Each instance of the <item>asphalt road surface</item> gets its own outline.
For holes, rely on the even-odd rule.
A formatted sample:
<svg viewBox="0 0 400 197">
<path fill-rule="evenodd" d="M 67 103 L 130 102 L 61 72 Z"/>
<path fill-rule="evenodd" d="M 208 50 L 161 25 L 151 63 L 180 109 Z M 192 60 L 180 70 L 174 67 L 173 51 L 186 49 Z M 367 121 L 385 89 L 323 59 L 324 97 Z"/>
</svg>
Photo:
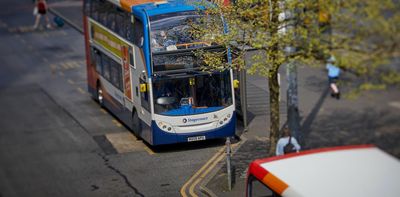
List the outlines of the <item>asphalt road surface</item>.
<svg viewBox="0 0 400 197">
<path fill-rule="evenodd" d="M 225 142 L 220 140 L 160 147 L 155 150 L 135 137 L 108 112 L 100 108 L 87 92 L 84 46 L 83 36 L 68 26 L 61 28 L 33 30 L 32 1 L 20 1 L 2 0 L 0 4 L 2 11 L 0 15 L 0 157 L 0 197 L 17 196 L 180 196 L 180 189 L 215 153 Z"/>
</svg>

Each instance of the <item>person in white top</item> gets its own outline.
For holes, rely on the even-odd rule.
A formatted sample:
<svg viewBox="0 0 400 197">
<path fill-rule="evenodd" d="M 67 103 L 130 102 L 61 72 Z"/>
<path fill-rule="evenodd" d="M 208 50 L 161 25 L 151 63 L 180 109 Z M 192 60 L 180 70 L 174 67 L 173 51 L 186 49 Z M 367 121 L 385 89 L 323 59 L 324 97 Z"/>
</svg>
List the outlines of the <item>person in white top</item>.
<svg viewBox="0 0 400 197">
<path fill-rule="evenodd" d="M 291 135 L 288 127 L 285 127 L 283 130 L 283 136 L 278 140 L 276 148 L 276 155 L 284 155 L 285 153 L 284 149 L 285 147 L 289 142 L 290 139 L 290 143 L 293 144 L 293 148 L 294 148 L 293 152 L 299 152 L 301 148 L 299 144 L 296 139 L 292 136 Z"/>
</svg>

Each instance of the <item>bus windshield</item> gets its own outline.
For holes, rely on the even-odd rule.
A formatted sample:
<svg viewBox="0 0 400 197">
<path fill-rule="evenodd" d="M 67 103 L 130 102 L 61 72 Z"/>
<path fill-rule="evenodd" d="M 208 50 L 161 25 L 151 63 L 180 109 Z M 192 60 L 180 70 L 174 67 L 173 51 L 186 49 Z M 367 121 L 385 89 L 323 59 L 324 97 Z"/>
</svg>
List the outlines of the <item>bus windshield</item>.
<svg viewBox="0 0 400 197">
<path fill-rule="evenodd" d="M 151 25 L 151 48 L 152 52 L 172 51 L 182 49 L 190 49 L 204 47 L 213 45 L 211 43 L 203 42 L 194 38 L 190 33 L 189 30 L 192 23 L 197 23 L 201 22 L 201 16 L 198 11 L 185 11 L 187 12 L 182 12 L 163 14 L 150 17 Z M 221 26 L 222 28 L 222 21 Z"/>
<path fill-rule="evenodd" d="M 161 78 L 155 81 L 153 85 L 154 105 L 154 112 L 163 115 L 172 115 L 174 116 L 195 114 L 213 112 L 224 108 L 232 104 L 232 97 L 230 75 L 230 71 L 227 71 L 221 72 L 216 72 L 212 74 L 203 74 L 172 78 L 166 77 Z"/>
</svg>

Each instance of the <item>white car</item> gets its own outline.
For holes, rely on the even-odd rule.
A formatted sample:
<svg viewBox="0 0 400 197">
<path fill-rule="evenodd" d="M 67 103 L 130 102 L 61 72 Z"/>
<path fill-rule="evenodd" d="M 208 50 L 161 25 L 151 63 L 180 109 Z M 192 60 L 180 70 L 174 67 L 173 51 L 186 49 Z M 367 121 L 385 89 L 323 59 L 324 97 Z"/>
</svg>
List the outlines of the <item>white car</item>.
<svg viewBox="0 0 400 197">
<path fill-rule="evenodd" d="M 304 197 L 400 197 L 400 161 L 396 158 L 388 154 L 372 145 L 359 145 L 355 146 L 348 146 L 317 149 L 252 161 L 248 170 L 246 194 L 247 197 L 263 196 Z"/>
</svg>

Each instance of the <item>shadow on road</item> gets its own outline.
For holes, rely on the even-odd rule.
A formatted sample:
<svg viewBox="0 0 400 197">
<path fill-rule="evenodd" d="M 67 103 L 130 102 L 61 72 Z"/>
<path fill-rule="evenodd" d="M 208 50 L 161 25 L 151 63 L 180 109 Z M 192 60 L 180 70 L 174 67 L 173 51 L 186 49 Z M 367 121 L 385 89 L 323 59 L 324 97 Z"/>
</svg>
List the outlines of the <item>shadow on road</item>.
<svg viewBox="0 0 400 197">
<path fill-rule="evenodd" d="M 321 96 L 314 107 L 313 108 L 310 113 L 304 121 L 302 125 L 301 124 L 301 129 L 303 136 L 302 135 L 303 143 L 304 145 L 306 140 L 307 139 L 309 134 L 311 131 L 311 127 L 313 123 L 325 100 L 329 92 L 329 88 L 328 87 L 322 92 Z"/>
<path fill-rule="evenodd" d="M 152 149 L 154 152 L 159 153 L 177 152 L 184 151 L 200 149 L 206 148 L 217 147 L 221 147 L 225 145 L 225 139 L 210 139 L 210 140 L 194 142 L 186 143 L 182 143 L 166 145 L 152 146 L 147 143 L 145 143 L 148 147 Z"/>
<path fill-rule="evenodd" d="M 328 115 L 320 116 L 317 121 L 308 131 L 307 143 L 304 148 L 305 149 L 357 144 L 373 144 L 393 155 L 400 158 L 400 147 L 397 145 L 400 140 L 400 133 L 398 130 L 398 121 L 400 117 L 398 114 L 388 110 L 379 110 L 371 108 L 367 108 L 362 111 L 341 111 L 337 110 Z"/>
</svg>

